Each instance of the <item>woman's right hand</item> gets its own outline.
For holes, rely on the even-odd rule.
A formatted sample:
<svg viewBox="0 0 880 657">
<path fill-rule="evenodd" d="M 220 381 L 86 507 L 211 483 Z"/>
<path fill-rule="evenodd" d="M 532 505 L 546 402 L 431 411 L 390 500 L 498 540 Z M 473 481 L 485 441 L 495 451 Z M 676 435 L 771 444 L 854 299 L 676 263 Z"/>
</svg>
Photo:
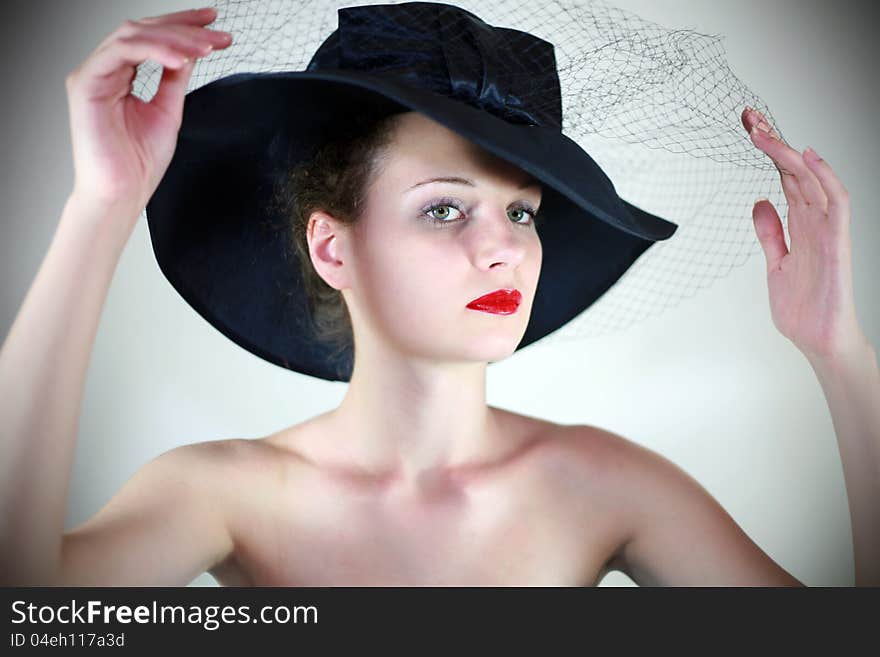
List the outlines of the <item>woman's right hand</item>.
<svg viewBox="0 0 880 657">
<path fill-rule="evenodd" d="M 127 207 L 138 214 L 130 218 L 135 221 L 163 177 L 173 155 L 182 118 L 184 95 L 196 59 L 231 44 L 231 35 L 203 27 L 216 19 L 216 9 L 189 10 L 125 22 L 105 39 L 81 65 L 66 78 L 75 174 L 74 193 L 80 200 L 102 207 Z M 149 58 L 164 66 L 159 86 L 151 101 L 146 103 L 131 93 L 137 66 Z"/>
</svg>

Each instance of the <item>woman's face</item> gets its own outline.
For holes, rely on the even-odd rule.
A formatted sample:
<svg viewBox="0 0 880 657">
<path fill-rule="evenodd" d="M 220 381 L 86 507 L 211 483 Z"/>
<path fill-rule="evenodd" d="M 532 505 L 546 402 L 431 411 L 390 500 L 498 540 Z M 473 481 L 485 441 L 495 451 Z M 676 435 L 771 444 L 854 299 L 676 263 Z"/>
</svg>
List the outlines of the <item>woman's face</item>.
<svg viewBox="0 0 880 657">
<path fill-rule="evenodd" d="M 404 353 L 442 361 L 497 361 L 512 354 L 526 331 L 541 267 L 542 249 L 531 209 L 537 210 L 541 201 L 541 188 L 537 181 L 521 170 L 497 158 L 416 111 L 400 115 L 391 154 L 369 192 L 366 212 L 348 234 L 340 233 L 341 265 L 338 279 L 350 311 L 358 346 L 362 335 L 385 341 Z M 466 307 L 472 300 L 502 288 L 516 288 L 523 297 L 518 309 L 511 314 L 496 314 Z M 471 180 L 472 185 L 453 182 L 424 182 L 441 176 Z"/>
</svg>

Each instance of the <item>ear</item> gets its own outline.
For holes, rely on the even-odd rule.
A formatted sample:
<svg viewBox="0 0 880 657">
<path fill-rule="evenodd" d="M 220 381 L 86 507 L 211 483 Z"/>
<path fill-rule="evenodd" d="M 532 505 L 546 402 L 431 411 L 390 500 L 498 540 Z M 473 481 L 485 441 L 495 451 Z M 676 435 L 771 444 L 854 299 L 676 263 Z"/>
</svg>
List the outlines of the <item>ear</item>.
<svg viewBox="0 0 880 657">
<path fill-rule="evenodd" d="M 337 290 L 348 286 L 347 279 L 348 272 L 343 257 L 344 245 L 347 235 L 342 224 L 330 215 L 322 211 L 316 211 L 311 214 L 307 227 L 307 240 L 312 263 L 316 271 L 327 284 Z"/>
</svg>

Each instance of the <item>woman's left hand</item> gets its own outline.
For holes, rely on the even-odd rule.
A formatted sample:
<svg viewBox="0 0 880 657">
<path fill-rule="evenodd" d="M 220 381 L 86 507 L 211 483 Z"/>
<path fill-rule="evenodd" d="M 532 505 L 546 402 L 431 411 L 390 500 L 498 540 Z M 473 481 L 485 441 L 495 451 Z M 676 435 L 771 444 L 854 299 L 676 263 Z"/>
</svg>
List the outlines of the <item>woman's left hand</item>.
<svg viewBox="0 0 880 657">
<path fill-rule="evenodd" d="M 766 258 L 769 295 L 772 319 L 777 329 L 811 359 L 835 358 L 858 345 L 864 338 L 856 316 L 853 291 L 850 229 L 850 202 L 848 192 L 827 163 L 809 149 L 802 154 L 785 144 L 757 111 L 747 108 L 740 118 L 753 144 L 771 158 L 779 171 L 788 205 L 788 226 L 791 248 L 787 248 L 779 215 L 771 202 L 765 199 L 758 201 L 752 209 L 755 229 Z M 767 131 L 760 128 L 762 122 Z"/>
</svg>

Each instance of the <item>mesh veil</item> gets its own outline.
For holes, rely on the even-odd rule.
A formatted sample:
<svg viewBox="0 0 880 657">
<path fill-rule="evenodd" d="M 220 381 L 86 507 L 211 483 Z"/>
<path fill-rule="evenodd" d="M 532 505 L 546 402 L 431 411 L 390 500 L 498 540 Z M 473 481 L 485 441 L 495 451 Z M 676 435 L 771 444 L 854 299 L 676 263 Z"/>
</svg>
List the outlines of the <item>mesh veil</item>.
<svg viewBox="0 0 880 657">
<path fill-rule="evenodd" d="M 787 205 L 775 164 L 751 143 L 739 120 L 745 105 L 760 110 L 775 129 L 775 123 L 767 107 L 729 68 L 720 36 L 661 26 L 603 2 L 560 0 L 536 5 L 532 0 L 464 0 L 449 2 L 473 13 L 489 24 L 529 32 L 554 44 L 562 97 L 563 133 L 580 145 L 611 178 L 620 197 L 679 226 L 673 238 L 653 244 L 605 294 L 572 321 L 542 340 L 594 337 L 624 329 L 634 323 L 669 311 L 761 252 L 751 220 L 751 208 L 760 196 L 770 199 L 778 209 L 787 233 Z M 305 70 L 316 49 L 336 27 L 339 7 L 379 4 L 402 4 L 394 1 L 340 3 L 333 0 L 217 0 L 217 19 L 208 27 L 233 33 L 233 45 L 196 62 L 187 92 L 233 73 Z M 146 101 L 157 91 L 162 67 L 149 60 L 139 67 L 132 92 Z"/>
</svg>

